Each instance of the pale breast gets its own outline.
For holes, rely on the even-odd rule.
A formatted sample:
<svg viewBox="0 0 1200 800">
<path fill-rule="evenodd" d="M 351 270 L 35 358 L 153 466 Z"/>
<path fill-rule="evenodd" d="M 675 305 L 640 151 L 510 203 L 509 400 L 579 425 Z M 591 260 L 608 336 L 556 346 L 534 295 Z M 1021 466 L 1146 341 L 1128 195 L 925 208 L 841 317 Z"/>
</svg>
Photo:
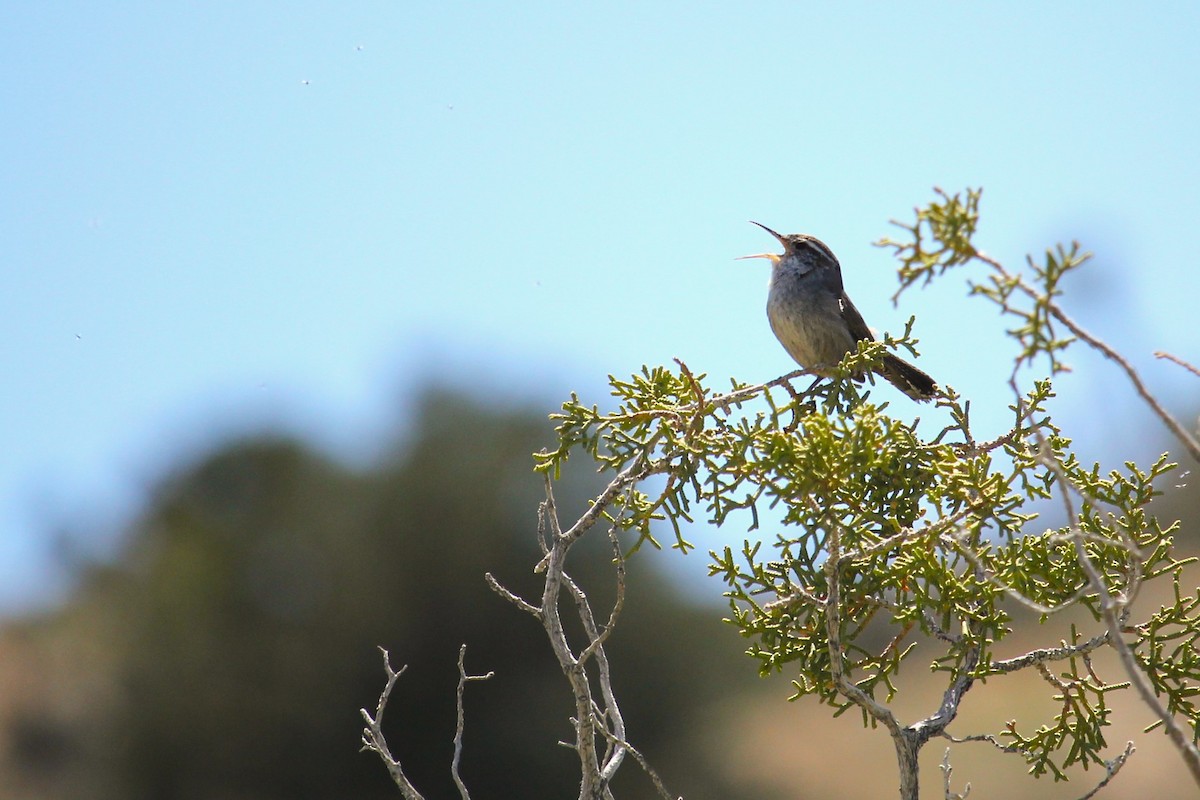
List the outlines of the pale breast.
<svg viewBox="0 0 1200 800">
<path fill-rule="evenodd" d="M 805 276 L 773 276 L 768 296 L 767 314 L 772 329 L 779 341 L 796 362 L 806 368 L 836 365 L 856 345 L 842 316 L 836 295 L 807 284 Z"/>
</svg>

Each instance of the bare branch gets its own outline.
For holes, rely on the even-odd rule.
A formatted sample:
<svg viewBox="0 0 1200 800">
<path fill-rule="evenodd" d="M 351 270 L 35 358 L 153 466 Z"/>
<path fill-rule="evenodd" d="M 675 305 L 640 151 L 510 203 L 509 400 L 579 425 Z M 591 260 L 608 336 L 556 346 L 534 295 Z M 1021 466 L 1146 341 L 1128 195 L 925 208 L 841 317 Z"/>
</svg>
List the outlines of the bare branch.
<svg viewBox="0 0 1200 800">
<path fill-rule="evenodd" d="M 641 752 L 628 742 L 616 736 L 606 729 L 602 729 L 602 734 L 617 747 L 627 751 L 637 762 L 650 779 L 659 795 L 663 800 L 683 800 L 682 796 L 676 796 L 669 792 L 658 774 L 649 764 Z"/>
<path fill-rule="evenodd" d="M 529 603 L 503 586 L 491 573 L 485 573 L 484 577 L 486 582 L 490 588 L 502 597 L 512 603 L 518 608 L 530 614 L 536 618 L 541 619 L 542 615 L 541 609 Z"/>
<path fill-rule="evenodd" d="M 1183 427 L 1161 404 L 1147 388 L 1136 371 L 1126 359 L 1104 342 L 1084 329 L 1052 301 L 1046 300 L 1046 307 L 1054 317 L 1066 326 L 1075 336 L 1103 354 L 1107 358 L 1117 364 L 1126 374 L 1138 394 L 1186 448 L 1195 460 L 1200 461 L 1200 441 Z"/>
<path fill-rule="evenodd" d="M 760 384 L 748 386 L 723 394 L 714 395 L 710 401 L 717 409 L 726 410 L 731 406 L 755 397 L 768 388 L 783 387 L 790 389 L 790 382 L 795 378 L 805 376 L 820 377 L 818 371 L 803 369 L 798 369 L 770 381 Z"/>
<path fill-rule="evenodd" d="M 959 744 L 971 742 L 982 742 L 989 743 L 1002 752 L 1009 754 L 1022 754 L 1021 750 L 1015 746 L 1002 743 L 995 736 L 988 734 L 976 734 L 963 737 L 956 737 L 943 730 L 938 735 L 954 743 Z"/>
<path fill-rule="evenodd" d="M 584 660 L 574 654 L 566 637 L 558 607 L 561 590 L 566 587 L 579 604 L 582 593 L 565 572 L 565 560 L 571 546 L 595 521 L 617 495 L 613 488 L 622 477 L 618 476 L 571 529 L 580 532 L 573 537 L 563 532 L 558 521 L 552 486 L 548 478 L 545 486 L 547 498 L 543 505 L 550 536 L 551 550 L 538 567 L 544 565 L 545 582 L 541 606 L 541 619 L 554 653 L 571 687 L 575 702 L 574 725 L 577 737 L 573 746 L 579 756 L 581 773 L 580 800 L 599 800 L 610 795 L 602 776 L 596 747 L 595 732 L 598 727 L 595 706 Z M 584 597 L 579 612 L 590 619 L 591 613 Z"/>
<path fill-rule="evenodd" d="M 961 793 L 952 792 L 951 787 L 951 777 L 953 769 L 950 763 L 950 748 L 947 746 L 940 767 L 943 774 L 943 778 L 944 796 L 945 800 L 966 800 L 970 792 L 971 784 L 968 782 Z"/>
<path fill-rule="evenodd" d="M 1130 740 L 1123 751 L 1112 759 L 1104 762 L 1106 776 L 1091 790 L 1078 800 L 1088 800 L 1094 796 L 1112 780 L 1135 751 L 1134 743 Z M 992 735 L 975 735 L 959 738 L 942 731 L 941 736 L 954 743 L 981 742 L 989 743 L 1002 752 L 1009 754 L 1022 754 L 1021 750 L 1015 746 L 1003 744 Z M 964 799 L 970 787 L 969 783 L 962 796 Z M 947 755 L 943 760 L 943 765 L 947 763 L 949 749 Z M 946 789 L 949 793 L 948 775 L 946 781 Z"/>
<path fill-rule="evenodd" d="M 616 598 L 608 621 L 602 629 L 598 630 L 587 599 L 578 585 L 571 581 L 567 584 L 575 600 L 590 643 L 580 656 L 581 662 L 594 655 L 596 661 L 599 685 L 604 698 L 606 722 L 598 727 L 604 734 L 616 741 L 623 742 L 626 736 L 625 723 L 612 688 L 610 666 L 603 646 L 615 627 L 617 619 L 624 605 L 625 593 L 625 571 L 624 560 L 615 529 L 609 528 L 609 534 L 617 575 Z M 623 760 L 626 750 L 622 744 L 617 744 L 613 752 L 609 754 L 601 771 L 601 777 L 606 784 L 612 779 Z"/>
<path fill-rule="evenodd" d="M 611 634 L 624 604 L 625 594 L 625 572 L 624 559 L 621 553 L 615 530 L 610 528 L 609 535 L 613 544 L 614 558 L 617 579 L 616 596 L 608 621 L 603 628 L 598 629 L 588 601 L 582 590 L 574 581 L 564 574 L 567 587 L 576 603 L 589 640 L 588 646 L 579 655 L 581 661 L 586 660 L 595 654 L 598 660 L 607 660 L 603 655 L 602 646 Z"/>
<path fill-rule="evenodd" d="M 1066 682 L 1054 676 L 1044 662 L 1037 662 L 1033 666 L 1043 680 L 1053 687 L 1058 692 L 1064 697 L 1071 695 L 1071 686 Z"/>
<path fill-rule="evenodd" d="M 1111 631 L 1107 631 L 1077 645 L 1063 645 L 1056 648 L 1044 648 L 1031 651 L 1023 655 L 1008 659 L 990 662 L 988 668 L 998 672 L 1013 672 L 1037 664 L 1066 659 L 1087 654 L 1110 642 Z"/>
<path fill-rule="evenodd" d="M 566 531 L 561 530 L 557 518 L 556 508 L 554 503 L 550 475 L 544 475 L 547 499 L 543 505 L 552 521 L 550 529 L 552 542 L 556 544 L 561 538 L 567 547 L 582 536 L 601 516 L 618 495 L 647 477 L 667 469 L 667 465 L 660 462 L 650 462 L 639 459 L 631 463 L 613 478 L 605 489 L 595 498 L 587 511 Z M 540 573 L 546 569 L 555 549 L 552 544 L 551 551 L 535 566 L 534 573 Z M 647 452 L 652 445 L 647 443 Z"/>
<path fill-rule="evenodd" d="M 1156 351 L 1154 354 L 1156 358 L 1168 360 L 1178 365 L 1191 372 L 1198 377 L 1200 377 L 1200 369 L 1188 362 L 1172 354 L 1162 351 Z"/>
<path fill-rule="evenodd" d="M 1088 331 L 1072 318 L 1049 296 L 1041 295 L 1023 280 L 1018 278 L 1015 286 L 1036 303 L 1040 304 L 1057 320 L 1070 330 L 1072 334 L 1115 363 L 1124 371 L 1137 393 L 1180 441 L 1195 460 L 1200 461 L 1200 440 L 1190 433 L 1168 412 L 1148 389 L 1129 361 L 1098 337 Z M 1012 278 L 1010 274 L 997 259 L 976 250 L 974 256 L 994 269 L 1005 278 Z M 1198 374 L 1196 368 L 1166 353 L 1158 352 L 1157 357 L 1171 360 Z"/>
<path fill-rule="evenodd" d="M 387 767 L 389 773 L 406 800 L 425 800 L 404 774 L 400 762 L 392 755 L 382 732 L 382 725 L 385 709 L 391 693 L 400 675 L 407 669 L 407 665 L 401 667 L 399 671 L 393 670 L 387 650 L 380 647 L 387 675 L 387 682 L 379 698 L 374 717 L 365 708 L 359 710 L 366 723 L 362 736 L 362 750 L 376 752 Z"/>
<path fill-rule="evenodd" d="M 456 695 L 456 728 L 453 742 L 454 746 L 451 768 L 452 777 L 460 793 L 462 800 L 470 800 L 469 793 L 459 774 L 459 768 L 462 746 L 462 740 L 464 728 L 464 714 L 463 695 L 466 682 L 487 680 L 494 676 L 494 672 L 490 671 L 484 675 L 472 676 L 467 675 L 464 664 L 466 644 L 462 644 L 459 651 L 458 664 L 459 678 Z"/>
<path fill-rule="evenodd" d="M 1089 800 L 1093 797 L 1111 781 L 1125 764 L 1128 759 L 1135 751 L 1134 743 L 1129 740 L 1123 752 L 1111 760 L 1104 762 L 1106 772 L 1106 776 L 1090 791 L 1086 794 L 1081 796 L 1078 800 Z"/>
</svg>

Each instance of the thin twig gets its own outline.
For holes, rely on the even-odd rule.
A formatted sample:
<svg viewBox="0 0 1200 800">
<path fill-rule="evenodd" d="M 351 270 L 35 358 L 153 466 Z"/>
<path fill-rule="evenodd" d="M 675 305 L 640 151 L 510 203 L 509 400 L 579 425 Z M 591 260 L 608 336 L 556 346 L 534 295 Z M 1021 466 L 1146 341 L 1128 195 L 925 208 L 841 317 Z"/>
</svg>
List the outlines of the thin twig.
<svg viewBox="0 0 1200 800">
<path fill-rule="evenodd" d="M 1051 301 L 1046 304 L 1049 311 L 1079 338 L 1101 352 L 1104 356 L 1118 364 L 1128 377 L 1137 392 L 1171 431 L 1184 445 L 1195 460 L 1200 461 L 1200 440 L 1184 429 L 1182 425 L 1161 405 L 1157 399 L 1147 388 L 1136 371 L 1127 360 L 1104 342 L 1084 329 L 1064 312 L 1058 305 Z"/>
<path fill-rule="evenodd" d="M 1107 629 L 1104 633 L 1095 636 L 1085 642 L 1075 645 L 1063 645 L 1056 648 L 1043 648 L 1031 651 L 1023 655 L 1008 659 L 990 662 L 988 668 L 993 671 L 1006 673 L 1016 671 L 1032 665 L 1053 661 L 1063 660 L 1087 654 L 1109 643 L 1113 633 Z"/>
<path fill-rule="evenodd" d="M 595 715 L 600 723 L 595 727 L 607 736 L 611 725 L 617 738 L 622 740 L 625 735 L 625 724 L 612 689 L 610 667 L 603 645 L 613 630 L 624 602 L 625 588 L 625 575 L 623 561 L 618 560 L 617 596 L 608 621 L 603 628 L 598 628 L 588 600 L 584 592 L 570 576 L 563 572 L 563 582 L 576 604 L 589 643 L 577 658 L 582 667 L 589 659 L 594 658 L 597 665 L 598 681 L 605 704 L 603 713 Z M 612 779 L 624 758 L 625 751 L 619 746 L 606 756 L 604 765 L 600 771 L 601 780 L 606 784 Z M 610 529 L 610 535 L 614 540 L 614 549 L 620 559 L 619 544 L 615 542 L 615 531 Z M 593 709 L 597 708 L 593 701 Z"/>
<path fill-rule="evenodd" d="M 668 791 L 658 773 L 653 769 L 640 751 L 628 742 L 616 736 L 606 729 L 601 728 L 602 734 L 611 741 L 614 746 L 622 749 L 629 753 L 641 767 L 650 779 L 659 795 L 666 800 L 683 800 L 683 797 L 674 795 Z"/>
<path fill-rule="evenodd" d="M 574 724 L 576 735 L 573 747 L 580 760 L 580 800 L 596 800 L 612 796 L 603 779 L 596 746 L 596 730 L 604 728 L 593 711 L 595 704 L 585 662 L 574 654 L 567 639 L 559 611 L 559 596 L 564 585 L 570 591 L 573 584 L 564 569 L 568 551 L 577 538 L 563 532 L 558 519 L 552 484 L 547 478 L 544 505 L 551 549 L 539 566 L 544 565 L 545 581 L 541 606 L 541 621 L 549 639 L 551 647 L 571 687 L 575 705 Z M 570 529 L 583 531 L 592 524 L 617 494 L 608 494 L 615 482 L 605 491 L 593 506 Z M 583 521 L 590 517 L 591 521 L 584 525 Z"/>
<path fill-rule="evenodd" d="M 456 727 L 453 742 L 454 747 L 451 768 L 452 777 L 460 793 L 462 800 L 470 800 L 469 793 L 459 774 L 459 767 L 462 748 L 462 741 L 464 729 L 464 706 L 463 702 L 464 686 L 467 681 L 480 681 L 490 679 L 495 673 L 490 671 L 484 675 L 469 676 L 466 672 L 464 663 L 466 647 L 465 643 L 460 646 L 458 661 L 459 678 L 456 695 Z"/>
<path fill-rule="evenodd" d="M 790 386 L 790 382 L 797 377 L 806 376 L 820 377 L 816 371 L 804 369 L 798 369 L 765 383 L 743 387 L 725 394 L 714 395 L 710 400 L 715 409 L 724 410 L 733 405 L 743 402 L 756 396 L 766 389 L 783 386 Z"/>
<path fill-rule="evenodd" d="M 940 767 L 943 774 L 943 778 L 944 796 L 945 800 L 966 800 L 971 790 L 971 784 L 968 782 L 961 793 L 952 792 L 951 787 L 951 777 L 953 769 L 950 763 L 950 748 L 947 746 Z"/>
<path fill-rule="evenodd" d="M 1098 337 L 1087 331 L 1048 296 L 1041 295 L 1018 276 L 1015 286 L 1036 303 L 1042 304 L 1051 315 L 1066 327 L 1078 338 L 1118 365 L 1126 374 L 1138 394 L 1182 443 L 1194 459 L 1200 462 L 1200 440 L 1186 430 L 1161 404 L 1148 389 L 1129 361 Z M 998 260 L 977 250 L 974 257 L 989 265 L 1007 280 L 1013 278 Z M 1194 367 L 1168 354 L 1159 352 L 1155 356 L 1169 359 L 1199 374 Z"/>
<path fill-rule="evenodd" d="M 959 744 L 974 742 L 982 742 L 990 744 L 1002 752 L 1009 754 L 1021 754 L 1024 752 L 1019 748 L 1010 744 L 1005 744 L 998 740 L 994 735 L 988 734 L 975 734 L 962 737 L 956 737 L 943 730 L 938 735 L 954 743 Z"/>
<path fill-rule="evenodd" d="M 1172 354 L 1162 351 L 1156 351 L 1154 354 L 1156 358 L 1168 360 L 1178 365 L 1191 372 L 1198 377 L 1200 377 L 1200 369 L 1188 362 Z"/>
<path fill-rule="evenodd" d="M 381 693 L 373 717 L 365 708 L 359 710 L 367 724 L 362 733 L 362 750 L 376 752 L 386 766 L 390 775 L 406 800 L 423 800 L 422 796 L 404 774 L 401 764 L 391 753 L 382 731 L 383 716 L 392 691 L 399 677 L 407 669 L 407 665 L 403 666 L 397 671 L 392 668 L 387 650 L 380 647 L 387 676 L 387 681 Z"/>
<path fill-rule="evenodd" d="M 643 459 L 636 459 L 615 476 L 605 489 L 594 499 L 590 508 L 565 532 L 555 525 L 551 529 L 551 538 L 553 543 L 562 538 L 567 546 L 580 538 L 603 514 L 616 497 L 628 488 L 653 474 L 666 470 L 667 466 L 661 462 L 649 462 Z M 552 545 L 551 550 L 535 567 L 535 573 L 540 573 L 546 569 L 555 549 Z M 549 513 L 555 513 L 550 486 L 551 477 L 545 474 L 545 483 L 548 494 L 547 508 Z"/>
<path fill-rule="evenodd" d="M 1111 781 L 1121 769 L 1129 758 L 1135 751 L 1134 743 L 1129 740 L 1123 752 L 1109 761 L 1104 762 L 1106 772 L 1106 776 L 1090 791 L 1086 794 L 1081 796 L 1078 800 L 1089 800 L 1093 797 Z"/>
<path fill-rule="evenodd" d="M 542 613 L 540 608 L 529 603 L 499 583 L 497 579 L 489 572 L 484 575 L 485 581 L 490 588 L 502 597 L 512 603 L 518 608 L 530 614 L 536 618 L 541 619 Z"/>
</svg>

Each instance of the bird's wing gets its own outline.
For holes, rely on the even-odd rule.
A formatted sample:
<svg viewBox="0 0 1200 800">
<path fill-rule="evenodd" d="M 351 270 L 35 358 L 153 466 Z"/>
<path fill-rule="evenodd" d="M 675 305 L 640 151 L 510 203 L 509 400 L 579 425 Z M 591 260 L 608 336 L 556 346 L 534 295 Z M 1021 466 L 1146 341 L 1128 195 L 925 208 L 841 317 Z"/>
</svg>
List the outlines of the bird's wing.
<svg viewBox="0 0 1200 800">
<path fill-rule="evenodd" d="M 874 337 L 861 315 L 844 291 L 840 294 L 839 303 L 842 317 L 855 341 L 874 341 Z"/>
</svg>

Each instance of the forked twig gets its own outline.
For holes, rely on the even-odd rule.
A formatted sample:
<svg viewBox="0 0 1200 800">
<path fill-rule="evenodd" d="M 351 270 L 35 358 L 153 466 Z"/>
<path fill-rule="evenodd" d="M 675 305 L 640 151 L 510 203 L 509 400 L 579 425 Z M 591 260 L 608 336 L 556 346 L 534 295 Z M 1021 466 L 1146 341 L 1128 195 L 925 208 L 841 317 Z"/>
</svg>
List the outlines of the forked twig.
<svg viewBox="0 0 1200 800">
<path fill-rule="evenodd" d="M 495 674 L 493 670 L 483 675 L 467 676 L 464 663 L 466 648 L 465 643 L 460 646 L 458 662 L 459 679 L 456 694 L 456 728 L 454 738 L 454 749 L 451 766 L 452 777 L 460 793 L 462 800 L 469 800 L 469 793 L 459 774 L 459 767 L 462 748 L 462 742 L 464 727 L 464 712 L 463 695 L 466 682 L 471 681 L 481 681 L 489 679 Z"/>
</svg>

